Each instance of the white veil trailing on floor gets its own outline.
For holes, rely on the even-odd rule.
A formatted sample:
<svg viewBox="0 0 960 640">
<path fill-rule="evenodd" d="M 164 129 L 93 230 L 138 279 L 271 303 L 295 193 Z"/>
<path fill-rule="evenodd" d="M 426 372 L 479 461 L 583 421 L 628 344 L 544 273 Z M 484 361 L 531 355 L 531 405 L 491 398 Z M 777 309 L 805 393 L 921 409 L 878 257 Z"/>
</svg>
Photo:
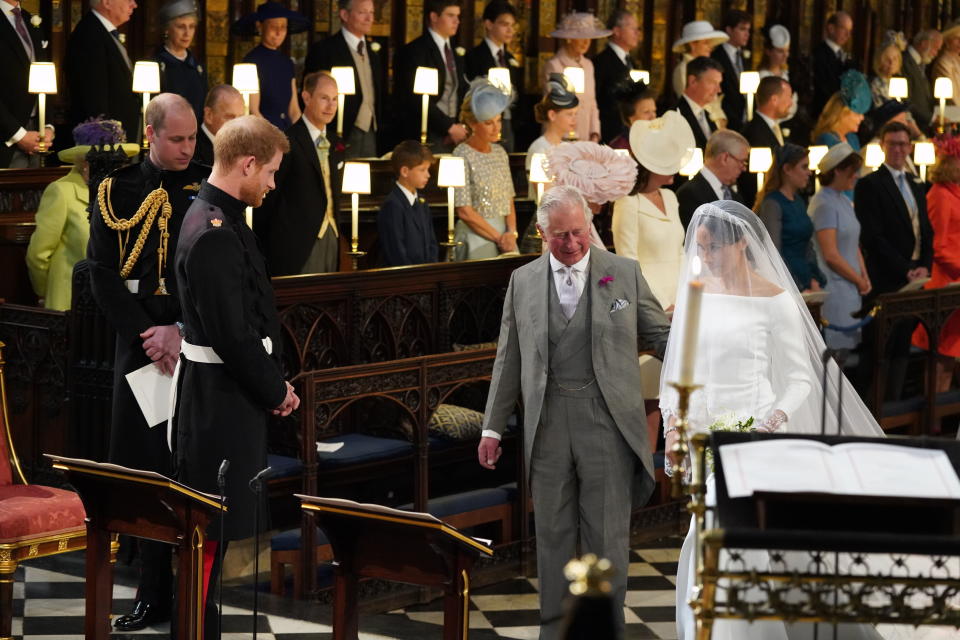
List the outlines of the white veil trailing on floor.
<svg viewBox="0 0 960 640">
<path fill-rule="evenodd" d="M 661 379 L 661 405 L 665 418 L 676 414 L 677 393 L 668 383 L 678 381 L 691 280 L 701 281 L 704 293 L 700 318 L 693 382 L 703 386 L 692 394 L 690 415 L 692 427 L 703 432 L 715 420 L 754 418 L 755 426 L 766 425 L 779 432 L 815 434 L 820 432 L 859 436 L 882 436 L 882 430 L 834 360 L 825 356 L 827 347 L 781 256 L 758 217 L 743 205 L 730 201 L 719 201 L 698 207 L 688 228 L 677 301 Z M 842 427 L 837 412 L 842 406 Z"/>
</svg>

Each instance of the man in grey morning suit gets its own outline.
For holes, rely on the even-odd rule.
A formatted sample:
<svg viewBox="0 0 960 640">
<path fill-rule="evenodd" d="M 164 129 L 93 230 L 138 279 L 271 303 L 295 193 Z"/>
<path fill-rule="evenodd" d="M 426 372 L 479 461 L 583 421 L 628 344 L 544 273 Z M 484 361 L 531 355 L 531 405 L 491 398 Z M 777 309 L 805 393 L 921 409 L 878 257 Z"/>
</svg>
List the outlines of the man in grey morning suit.
<svg viewBox="0 0 960 640">
<path fill-rule="evenodd" d="M 592 552 L 609 559 L 617 571 L 612 581 L 615 610 L 621 630 L 628 569 L 630 512 L 634 504 L 645 504 L 653 488 L 654 467 L 647 440 L 638 359 L 638 342 L 663 357 L 670 325 L 634 261 L 590 248 L 590 211 L 580 192 L 570 186 L 557 186 L 545 194 L 537 213 L 538 226 L 551 251 L 513 273 L 505 300 L 498 349 L 478 453 L 481 466 L 492 469 L 501 453 L 499 439 L 521 393 L 524 402 L 524 447 L 535 512 L 541 612 L 541 640 L 558 636 L 566 584 L 562 567 L 579 552 Z"/>
</svg>

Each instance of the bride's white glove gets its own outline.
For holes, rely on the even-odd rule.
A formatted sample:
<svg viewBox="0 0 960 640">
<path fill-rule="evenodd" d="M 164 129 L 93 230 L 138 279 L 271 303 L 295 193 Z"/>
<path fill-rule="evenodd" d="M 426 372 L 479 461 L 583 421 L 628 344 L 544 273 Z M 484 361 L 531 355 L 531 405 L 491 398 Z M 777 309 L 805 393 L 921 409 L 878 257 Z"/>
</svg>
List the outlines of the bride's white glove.
<svg viewBox="0 0 960 640">
<path fill-rule="evenodd" d="M 772 433 L 778 430 L 782 425 L 788 421 L 788 417 L 782 410 L 776 409 L 757 427 L 757 431 L 768 433 Z"/>
</svg>

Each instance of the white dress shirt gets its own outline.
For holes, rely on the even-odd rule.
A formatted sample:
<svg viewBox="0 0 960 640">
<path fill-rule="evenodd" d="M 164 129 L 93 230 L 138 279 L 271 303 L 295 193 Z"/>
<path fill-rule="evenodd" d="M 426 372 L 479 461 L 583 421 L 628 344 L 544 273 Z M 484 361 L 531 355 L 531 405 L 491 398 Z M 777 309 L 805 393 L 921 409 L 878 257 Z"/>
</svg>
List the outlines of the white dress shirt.
<svg viewBox="0 0 960 640">
<path fill-rule="evenodd" d="M 16 24 L 13 13 L 14 6 L 22 8 L 19 4 L 13 5 L 3 0 L 0 0 L 0 7 L 16 33 Z M 11 147 L 21 140 L 27 133 L 24 127 L 20 127 L 5 143 L 6 147 Z"/>
<path fill-rule="evenodd" d="M 628 52 L 623 49 L 612 41 L 608 41 L 607 45 L 617 56 L 620 60 L 625 66 L 630 66 L 627 61 L 628 59 Z"/>
<path fill-rule="evenodd" d="M 445 39 L 432 29 L 428 28 L 427 30 L 433 40 L 440 51 L 441 57 L 444 61 L 446 65 L 445 48 L 447 46 L 449 46 L 449 39 Z M 452 46 L 451 49 L 452 52 Z"/>
<path fill-rule="evenodd" d="M 781 146 L 785 143 L 782 136 L 782 132 L 777 121 L 770 118 L 759 111 L 755 111 L 756 115 L 760 117 L 767 125 L 774 134 Z"/>
<path fill-rule="evenodd" d="M 706 165 L 701 168 L 701 173 L 716 194 L 718 200 L 724 199 L 722 182 L 719 179 Z M 732 190 L 732 187 L 728 187 Z"/>
<path fill-rule="evenodd" d="M 93 9 L 92 12 L 100 21 L 103 25 L 109 34 L 110 33 L 115 30 L 118 30 L 118 27 L 114 25 L 111 21 L 104 16 L 95 9 Z"/>
<path fill-rule="evenodd" d="M 711 137 L 712 132 L 707 121 L 710 117 L 705 107 L 701 106 L 692 99 L 684 92 L 683 97 L 686 100 L 692 111 L 695 119 L 700 125 L 702 131 L 707 138 Z"/>
<path fill-rule="evenodd" d="M 577 299 L 581 296 L 586 284 L 589 264 L 590 253 L 589 249 L 584 257 L 579 261 L 573 265 L 571 265 L 572 271 L 570 275 L 576 288 Z M 557 291 L 558 297 L 563 301 L 563 289 L 564 285 L 563 280 L 566 276 L 568 267 L 562 263 L 551 253 L 549 257 L 550 268 L 553 275 L 553 281 Z M 481 432 L 481 437 L 488 437 L 500 440 L 501 438 L 500 434 L 493 430 L 486 429 Z"/>
<path fill-rule="evenodd" d="M 350 51 L 355 52 L 357 51 L 357 47 L 362 38 L 355 35 L 347 29 L 344 26 L 341 30 L 348 48 Z M 365 54 L 366 52 L 366 45 L 365 47 Z"/>
<path fill-rule="evenodd" d="M 212 133 L 206 125 L 205 123 L 201 123 L 200 129 L 208 138 L 212 143 L 215 138 L 215 134 Z"/>
<path fill-rule="evenodd" d="M 824 38 L 824 41 L 838 59 L 842 61 L 846 61 L 846 52 L 842 48 L 842 47 L 830 39 L 828 38 Z"/>
<path fill-rule="evenodd" d="M 915 241 L 911 259 L 916 261 L 920 256 L 920 229 L 918 205 L 910 186 L 912 180 L 912 176 L 903 170 L 898 170 L 885 163 L 883 164 L 891 174 L 895 184 L 902 196 L 909 213 Z M 901 181 L 906 180 L 908 193 L 904 194 Z"/>
<path fill-rule="evenodd" d="M 395 184 L 398 186 L 409 202 L 410 205 L 413 206 L 417 199 L 417 193 L 408 189 L 402 185 L 398 180 Z"/>
<path fill-rule="evenodd" d="M 723 50 L 724 50 L 731 62 L 733 69 L 739 73 L 743 71 L 740 59 L 740 49 L 728 43 L 722 43 Z"/>
</svg>

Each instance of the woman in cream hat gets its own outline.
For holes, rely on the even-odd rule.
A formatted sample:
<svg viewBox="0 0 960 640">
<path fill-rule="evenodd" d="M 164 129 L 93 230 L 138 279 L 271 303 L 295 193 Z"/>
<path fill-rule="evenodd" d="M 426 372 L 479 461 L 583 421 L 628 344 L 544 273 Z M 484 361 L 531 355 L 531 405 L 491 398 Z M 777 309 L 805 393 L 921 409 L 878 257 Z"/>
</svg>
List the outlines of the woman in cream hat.
<svg viewBox="0 0 960 640">
<path fill-rule="evenodd" d="M 686 70 L 688 63 L 696 57 L 710 57 L 713 48 L 728 41 L 729 37 L 726 33 L 715 29 L 708 21 L 693 21 L 684 25 L 679 39 L 673 43 L 672 51 L 682 55 L 682 59 L 675 66 L 672 77 L 672 85 L 676 98 L 680 98 L 684 91 L 687 79 Z M 727 118 L 721 107 L 721 99 L 719 95 L 705 108 L 712 120 L 716 123 L 725 125 Z"/>
<path fill-rule="evenodd" d="M 460 119 L 470 132 L 467 139 L 455 147 L 452 155 L 464 158 L 465 168 L 465 186 L 455 189 L 455 205 L 458 217 L 455 232 L 456 241 L 464 243 L 456 248 L 457 260 L 496 257 L 502 253 L 515 253 L 517 249 L 516 211 L 513 203 L 515 195 L 507 153 L 500 144 L 503 111 L 507 108 L 510 98 L 484 77 L 473 81 L 460 107 Z"/>
<path fill-rule="evenodd" d="M 123 144 L 125 135 L 120 121 L 99 119 L 87 121 L 74 128 L 73 137 L 78 145 L 58 152 L 61 162 L 74 165 L 66 175 L 48 185 L 43 192 L 35 218 L 36 226 L 27 248 L 26 261 L 32 285 L 40 303 L 48 309 L 67 310 L 71 307 L 72 274 L 75 263 L 84 258 L 89 237 L 89 222 L 87 208 L 89 200 L 89 167 L 86 157 L 93 145 L 109 145 L 120 146 L 128 157 L 136 156 L 140 149 L 138 144 Z"/>
<path fill-rule="evenodd" d="M 612 32 L 604 28 L 593 14 L 573 12 L 565 16 L 549 36 L 562 39 L 560 50 L 544 64 L 544 87 L 547 87 L 552 73 L 562 73 L 566 67 L 582 68 L 584 77 L 583 93 L 577 94 L 580 104 L 577 115 L 576 136 L 578 140 L 599 142 L 601 134 L 599 112 L 596 100 L 595 78 L 593 64 L 585 55 L 590 46 L 590 40 L 609 36 Z"/>
<path fill-rule="evenodd" d="M 689 159 L 696 144 L 692 130 L 684 118 L 677 111 L 667 111 L 662 118 L 646 121 L 640 119 L 631 125 L 629 138 L 631 151 L 638 165 L 637 180 L 633 191 L 614 203 L 612 226 L 614 244 L 617 254 L 637 260 L 652 292 L 664 309 L 671 310 L 676 301 L 677 286 L 684 254 L 684 228 L 680 220 L 678 203 L 675 193 L 666 187 L 673 183 L 674 176 Z M 648 434 L 651 446 L 655 447 L 660 420 L 659 402 L 660 361 L 645 355 L 641 360 L 643 388 L 648 421 Z"/>
<path fill-rule="evenodd" d="M 942 32 L 943 45 L 939 55 L 934 62 L 930 77 L 934 79 L 943 76 L 951 79 L 954 87 L 954 96 L 951 101 L 955 105 L 960 105 L 960 20 L 952 24 Z"/>
<path fill-rule="evenodd" d="M 764 51 L 757 70 L 761 79 L 772 75 L 777 76 L 790 83 L 788 67 L 791 39 L 790 33 L 783 25 L 775 24 L 769 26 L 763 30 L 764 40 Z M 793 91 L 793 102 L 790 110 L 784 121 L 792 119 L 796 114 L 798 106 L 798 93 Z"/>
</svg>

